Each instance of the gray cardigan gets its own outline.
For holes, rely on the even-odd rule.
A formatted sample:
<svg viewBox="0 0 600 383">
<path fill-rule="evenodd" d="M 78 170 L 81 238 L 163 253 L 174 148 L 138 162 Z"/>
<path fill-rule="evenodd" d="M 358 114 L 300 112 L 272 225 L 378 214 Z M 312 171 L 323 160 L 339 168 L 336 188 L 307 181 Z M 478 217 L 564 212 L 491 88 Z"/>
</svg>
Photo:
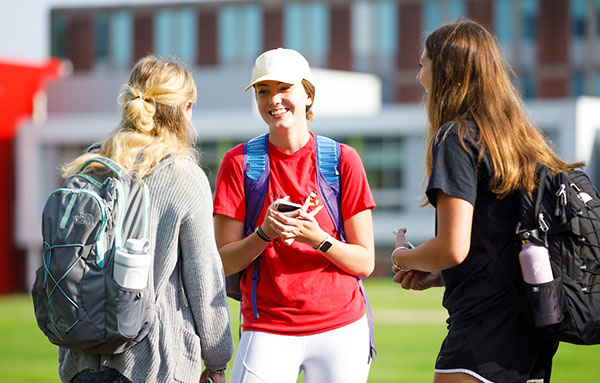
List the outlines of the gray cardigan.
<svg viewBox="0 0 600 383">
<path fill-rule="evenodd" d="M 151 197 L 150 222 L 150 241 L 154 259 L 153 269 L 148 282 L 155 289 L 150 289 L 156 300 L 157 319 L 146 338 L 128 351 L 117 355 L 92 355 L 59 348 L 59 373 L 62 382 L 70 382 L 74 375 L 85 369 L 115 368 L 134 383 L 155 382 L 199 382 L 203 360 L 207 368 L 224 369 L 235 352 L 224 285 L 224 272 L 214 237 L 212 210 L 212 195 L 206 175 L 189 157 L 179 157 L 176 161 L 164 166 L 146 178 Z M 181 294 L 181 273 L 185 296 Z M 182 265 L 177 266 L 178 255 Z M 186 296 L 189 307 L 185 305 Z"/>
</svg>

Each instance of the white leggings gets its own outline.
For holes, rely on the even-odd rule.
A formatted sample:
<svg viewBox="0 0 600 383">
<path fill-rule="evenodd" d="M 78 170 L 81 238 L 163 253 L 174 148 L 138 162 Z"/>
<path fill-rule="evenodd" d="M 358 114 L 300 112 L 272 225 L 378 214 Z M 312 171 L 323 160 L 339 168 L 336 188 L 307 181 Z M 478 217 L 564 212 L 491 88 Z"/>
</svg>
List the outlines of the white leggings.
<svg viewBox="0 0 600 383">
<path fill-rule="evenodd" d="M 326 332 L 312 335 L 300 336 L 279 335 L 254 331 L 247 331 L 242 334 L 236 355 L 229 383 L 295 383 L 301 371 L 304 371 L 304 383 L 363 383 L 367 381 L 370 367 L 369 350 L 370 345 L 368 322 L 366 316 L 359 320 L 340 328 Z"/>
</svg>

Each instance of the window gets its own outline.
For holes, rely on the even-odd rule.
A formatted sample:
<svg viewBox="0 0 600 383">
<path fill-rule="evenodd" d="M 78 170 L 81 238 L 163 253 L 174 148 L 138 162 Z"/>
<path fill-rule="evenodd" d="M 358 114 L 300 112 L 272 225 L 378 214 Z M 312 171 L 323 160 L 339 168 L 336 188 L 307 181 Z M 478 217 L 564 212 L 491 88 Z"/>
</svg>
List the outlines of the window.
<svg viewBox="0 0 600 383">
<path fill-rule="evenodd" d="M 219 38 L 218 47 L 218 51 L 220 62 L 227 64 L 239 64 L 246 65 L 253 62 L 256 57 L 262 52 L 262 25 L 263 21 L 261 8 L 256 5 L 250 5 L 248 6 L 229 6 L 223 7 L 219 13 L 218 20 L 218 34 Z"/>
<path fill-rule="evenodd" d="M 56 14 L 58 15 L 53 15 L 51 23 L 51 55 L 55 57 L 62 58 L 67 58 L 66 45 L 66 40 L 67 28 L 69 20 L 69 16 L 62 14 Z"/>
<path fill-rule="evenodd" d="M 385 0 L 374 2 L 361 1 L 353 4 L 351 9 L 352 25 L 351 37 L 352 41 L 352 50 L 354 54 L 354 67 L 361 71 L 378 73 L 381 72 L 388 73 L 394 71 L 394 56 L 396 52 L 397 43 L 398 11 L 396 3 Z"/>
<path fill-rule="evenodd" d="M 451 0 L 446 3 L 445 10 L 443 13 L 447 19 L 441 21 L 443 23 L 448 23 L 456 21 L 466 15 L 466 9 L 465 4 L 463 0 Z"/>
<path fill-rule="evenodd" d="M 159 11 L 155 14 L 154 25 L 154 51 L 159 55 L 164 57 L 175 56 L 185 62 L 191 63 L 195 62 L 197 42 L 196 40 L 197 20 L 195 10 L 189 8 L 177 9 L 172 9 L 168 8 Z"/>
<path fill-rule="evenodd" d="M 358 151 L 361 157 L 369 183 L 378 205 L 384 209 L 388 210 L 399 210 L 404 206 L 405 201 L 398 197 L 406 186 L 404 181 L 405 173 L 404 167 L 407 163 L 406 158 L 405 143 L 404 139 L 398 136 L 368 136 L 366 137 L 352 137 L 348 139 L 348 143 Z"/>
<path fill-rule="evenodd" d="M 513 12 L 511 0 L 496 0 L 494 4 L 494 18 L 495 32 L 497 36 L 499 42 L 501 46 L 506 47 L 510 46 L 513 37 L 512 34 L 513 25 L 512 24 L 512 12 Z"/>
<path fill-rule="evenodd" d="M 94 36 L 95 42 L 94 46 L 95 50 L 95 59 L 103 61 L 107 59 L 108 53 L 108 47 L 109 43 L 108 34 L 108 15 L 105 13 L 99 13 L 94 16 L 93 21 Z"/>
<path fill-rule="evenodd" d="M 132 60 L 133 54 L 133 18 L 131 13 L 127 11 L 119 11 L 110 15 L 108 28 L 109 40 L 108 53 L 110 62 L 113 67 L 120 68 L 127 68 Z"/>
<path fill-rule="evenodd" d="M 427 34 L 431 33 L 440 26 L 444 24 L 454 22 L 466 15 L 466 9 L 464 0 L 448 0 L 445 2 L 437 0 L 426 0 L 423 9 L 423 16 L 424 28 Z"/>
<path fill-rule="evenodd" d="M 532 41 L 536 40 L 537 36 L 537 28 L 538 8 L 538 4 L 537 0 L 522 0 L 521 4 L 522 8 L 523 22 L 523 29 L 522 27 L 523 38 L 527 40 Z"/>
<path fill-rule="evenodd" d="M 291 3 L 284 8 L 284 34 L 283 38 L 284 46 L 301 52 L 314 67 L 324 67 L 327 61 L 327 54 L 329 51 L 329 9 L 325 3 L 312 2 L 310 3 Z"/>
<path fill-rule="evenodd" d="M 585 82 L 585 77 L 583 73 L 579 72 L 576 72 L 572 74 L 571 79 L 571 88 L 570 93 L 572 97 L 577 97 L 585 94 L 586 93 Z"/>
<path fill-rule="evenodd" d="M 536 97 L 535 91 L 536 89 L 535 79 L 531 73 L 526 73 L 524 74 L 519 74 L 521 94 L 522 93 L 524 99 L 530 99 Z"/>
<path fill-rule="evenodd" d="M 426 35 L 428 35 L 434 31 L 439 26 L 440 20 L 440 6 L 439 1 L 435 0 L 426 0 L 423 6 L 423 25 Z"/>
<path fill-rule="evenodd" d="M 571 0 L 569 4 L 571 20 L 571 33 L 574 38 L 579 39 L 584 39 L 586 32 L 586 12 L 587 0 Z"/>
</svg>

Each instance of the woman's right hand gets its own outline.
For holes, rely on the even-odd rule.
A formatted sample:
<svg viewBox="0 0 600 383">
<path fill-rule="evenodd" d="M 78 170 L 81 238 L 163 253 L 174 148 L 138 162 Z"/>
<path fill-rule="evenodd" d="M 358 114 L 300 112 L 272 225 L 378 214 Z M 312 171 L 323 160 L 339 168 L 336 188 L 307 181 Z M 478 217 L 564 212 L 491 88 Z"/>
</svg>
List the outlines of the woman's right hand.
<svg viewBox="0 0 600 383">
<path fill-rule="evenodd" d="M 395 244 L 396 248 L 401 247 L 411 248 L 412 247 L 406 237 L 407 228 L 405 227 L 404 227 L 397 230 L 394 230 L 394 233 L 396 236 Z"/>
<path fill-rule="evenodd" d="M 275 211 L 277 211 L 277 205 L 279 200 L 275 200 L 275 201 L 271 203 L 268 207 L 263 221 L 260 226 L 265 234 L 272 240 L 280 236 L 279 234 L 273 225 L 269 217 L 273 217 Z M 283 199 L 287 199 L 290 197 L 286 197 Z"/>
<path fill-rule="evenodd" d="M 285 242 L 289 242 L 288 245 L 289 245 L 294 241 L 293 236 L 289 231 L 285 231 L 274 225 L 273 220 L 279 222 L 277 218 L 277 206 L 279 203 L 279 201 L 287 201 L 290 197 L 286 196 L 272 202 L 267 209 L 264 220 L 260 226 L 265 234 L 271 239 L 280 238 Z M 291 212 L 287 213 L 281 213 L 279 214 L 288 215 L 293 214 L 295 217 L 298 213 L 296 212 Z"/>
</svg>

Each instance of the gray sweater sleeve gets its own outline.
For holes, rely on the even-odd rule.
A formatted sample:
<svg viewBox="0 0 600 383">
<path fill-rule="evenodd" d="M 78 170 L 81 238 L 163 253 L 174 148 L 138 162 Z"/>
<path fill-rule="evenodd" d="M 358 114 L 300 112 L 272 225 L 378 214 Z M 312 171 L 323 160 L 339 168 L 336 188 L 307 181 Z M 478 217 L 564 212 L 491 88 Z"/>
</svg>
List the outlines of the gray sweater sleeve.
<svg viewBox="0 0 600 383">
<path fill-rule="evenodd" d="M 189 170 L 195 187 L 191 196 L 189 215 L 185 217 L 180 230 L 180 247 L 182 264 L 183 284 L 201 342 L 202 358 L 206 366 L 213 369 L 223 369 L 232 357 L 234 350 L 234 345 L 231 332 L 227 300 L 225 292 L 225 279 L 221 260 L 215 243 L 212 214 L 212 196 L 208 180 L 199 167 L 195 166 Z"/>
</svg>

